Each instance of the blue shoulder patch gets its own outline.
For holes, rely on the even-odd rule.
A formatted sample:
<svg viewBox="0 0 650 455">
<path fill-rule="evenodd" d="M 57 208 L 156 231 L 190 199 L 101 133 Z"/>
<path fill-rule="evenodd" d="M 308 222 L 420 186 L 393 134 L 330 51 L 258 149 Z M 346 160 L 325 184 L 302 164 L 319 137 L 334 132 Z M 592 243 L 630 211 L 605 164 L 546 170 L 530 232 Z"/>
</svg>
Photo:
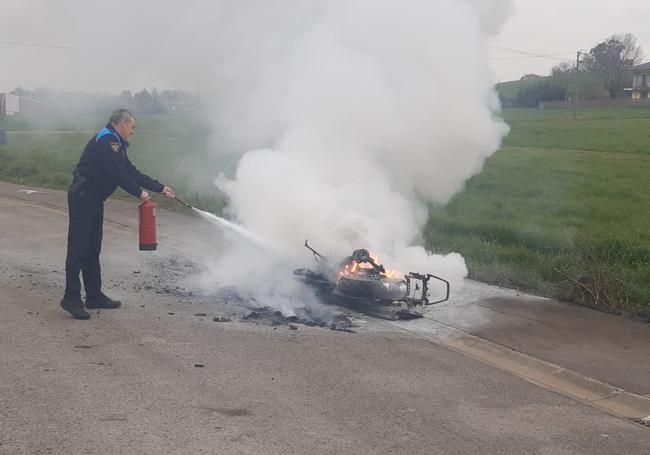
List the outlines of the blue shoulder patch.
<svg viewBox="0 0 650 455">
<path fill-rule="evenodd" d="M 105 127 L 97 133 L 96 138 L 96 142 L 97 142 L 102 138 L 108 135 L 115 137 L 120 144 L 121 146 L 122 142 L 119 137 L 116 133 Z"/>
</svg>

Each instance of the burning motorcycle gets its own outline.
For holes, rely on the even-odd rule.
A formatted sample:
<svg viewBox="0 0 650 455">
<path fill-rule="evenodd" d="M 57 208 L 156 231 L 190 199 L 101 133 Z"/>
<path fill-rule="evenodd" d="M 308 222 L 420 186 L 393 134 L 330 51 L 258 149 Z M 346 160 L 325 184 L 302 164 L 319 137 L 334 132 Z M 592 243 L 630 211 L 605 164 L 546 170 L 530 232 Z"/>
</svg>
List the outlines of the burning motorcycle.
<svg viewBox="0 0 650 455">
<path fill-rule="evenodd" d="M 303 268 L 293 271 L 296 278 L 315 289 L 318 296 L 323 302 L 341 305 L 372 316 L 392 320 L 422 318 L 422 314 L 415 310 L 418 306 L 427 306 L 443 302 L 449 299 L 450 285 L 448 281 L 434 275 L 412 272 L 405 274 L 387 269 L 376 261 L 366 249 L 358 249 L 339 263 L 335 264 L 310 246 L 306 240 L 304 246 L 311 251 L 317 264 L 316 270 Z M 438 282 L 442 287 L 442 298 L 432 299 L 432 282 Z"/>
</svg>

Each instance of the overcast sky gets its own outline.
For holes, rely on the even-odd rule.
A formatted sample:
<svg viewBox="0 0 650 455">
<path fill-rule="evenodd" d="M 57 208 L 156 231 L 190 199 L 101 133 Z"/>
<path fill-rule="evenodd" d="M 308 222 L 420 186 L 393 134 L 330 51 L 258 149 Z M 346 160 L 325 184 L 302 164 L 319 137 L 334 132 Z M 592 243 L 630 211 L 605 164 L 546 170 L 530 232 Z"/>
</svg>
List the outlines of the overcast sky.
<svg viewBox="0 0 650 455">
<path fill-rule="evenodd" d="M 518 79 L 525 73 L 548 74 L 559 58 L 575 60 L 577 50 L 588 50 L 607 36 L 620 33 L 634 33 L 645 52 L 647 60 L 650 60 L 650 2 L 637 0 L 621 0 L 614 2 L 600 2 L 592 0 L 515 0 L 516 11 L 494 42 L 490 49 L 491 64 L 498 80 L 503 81 Z M 498 47 L 507 48 L 541 55 L 562 54 L 553 58 L 511 58 L 524 56 L 515 53 L 494 49 Z"/>
<path fill-rule="evenodd" d="M 597 2 L 593 0 L 514 0 L 516 11 L 499 34 L 490 45 L 489 57 L 497 82 L 518 79 L 525 73 L 548 74 L 552 66 L 562 60 L 575 60 L 576 50 L 587 50 L 611 34 L 628 32 L 635 34 L 650 60 L 650 2 L 635 0 L 620 0 L 616 2 Z M 140 56 L 129 55 L 129 49 L 124 49 L 124 61 L 102 62 L 101 56 L 90 57 L 97 60 L 93 64 L 103 64 L 113 73 L 121 69 L 127 73 L 120 81 L 99 80 L 89 72 L 87 79 L 71 81 L 61 69 L 74 56 L 91 56 L 94 43 L 111 38 L 114 30 L 102 30 L 103 34 L 84 31 L 85 35 L 92 33 L 85 42 L 72 42 L 66 31 L 66 14 L 56 15 L 65 8 L 43 3 L 51 10 L 44 14 L 25 14 L 32 4 L 39 5 L 39 0 L 0 0 L 0 92 L 10 90 L 18 86 L 30 89 L 47 86 L 57 89 L 73 89 L 114 92 L 124 87 L 137 90 L 143 87 L 172 88 L 192 88 L 183 85 L 183 78 L 170 76 L 173 71 L 165 71 L 164 67 L 149 67 L 147 72 L 138 67 Z M 148 2 L 151 14 L 135 13 L 143 24 L 156 25 L 156 2 Z M 15 42 L 69 46 L 74 49 L 64 49 L 16 46 Z M 168 65 L 191 65 L 191 59 L 180 58 Z M 140 36 L 136 30 L 131 39 L 146 43 L 149 36 Z M 549 58 L 528 58 L 525 52 L 544 55 L 554 54 Z M 77 0 L 62 0 L 60 5 L 73 6 Z M 141 9 L 147 2 L 134 4 Z M 181 33 L 192 33 L 189 27 Z M 519 54 L 503 48 L 524 52 Z M 126 9 L 123 13 L 128 14 L 134 11 Z M 184 10 L 177 10 L 181 17 Z M 191 47 L 201 46 L 200 42 Z M 172 35 L 171 40 L 178 42 Z"/>
</svg>

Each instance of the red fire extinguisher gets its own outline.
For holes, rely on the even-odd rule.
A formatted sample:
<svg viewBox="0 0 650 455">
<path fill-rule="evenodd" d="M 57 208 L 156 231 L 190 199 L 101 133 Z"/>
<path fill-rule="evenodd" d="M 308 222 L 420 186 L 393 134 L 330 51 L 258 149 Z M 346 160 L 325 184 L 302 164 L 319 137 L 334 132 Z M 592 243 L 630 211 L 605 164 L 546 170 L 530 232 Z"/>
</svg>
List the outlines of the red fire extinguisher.
<svg viewBox="0 0 650 455">
<path fill-rule="evenodd" d="M 155 212 L 156 204 L 150 201 L 146 201 L 139 204 L 139 250 L 146 251 L 157 250 L 156 229 L 156 217 Z"/>
</svg>

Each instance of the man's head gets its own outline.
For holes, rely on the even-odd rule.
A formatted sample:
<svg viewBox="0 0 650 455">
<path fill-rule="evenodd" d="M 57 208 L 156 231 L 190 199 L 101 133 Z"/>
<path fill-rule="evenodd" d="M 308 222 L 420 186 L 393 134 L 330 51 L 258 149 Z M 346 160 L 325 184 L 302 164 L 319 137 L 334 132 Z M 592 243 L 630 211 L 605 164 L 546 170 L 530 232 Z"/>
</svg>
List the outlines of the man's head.
<svg viewBox="0 0 650 455">
<path fill-rule="evenodd" d="M 132 113 L 125 109 L 119 109 L 111 114 L 109 121 L 113 127 L 124 140 L 128 140 L 129 137 L 134 134 L 135 124 L 135 118 Z"/>
</svg>

